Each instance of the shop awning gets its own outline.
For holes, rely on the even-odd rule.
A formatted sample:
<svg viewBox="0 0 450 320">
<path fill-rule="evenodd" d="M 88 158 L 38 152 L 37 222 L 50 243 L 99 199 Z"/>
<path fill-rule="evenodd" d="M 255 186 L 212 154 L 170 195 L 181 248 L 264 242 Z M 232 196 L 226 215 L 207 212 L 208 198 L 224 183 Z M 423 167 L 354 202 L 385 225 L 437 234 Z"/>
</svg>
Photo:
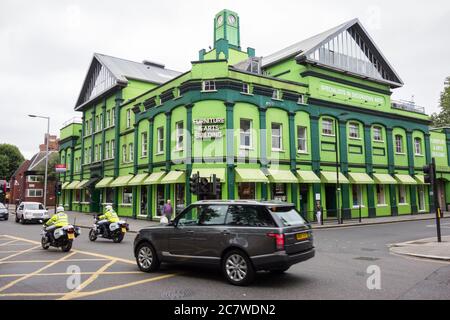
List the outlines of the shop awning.
<svg viewBox="0 0 450 320">
<path fill-rule="evenodd" d="M 394 175 L 397 181 L 401 184 L 417 184 L 417 182 L 412 176 L 405 174 L 396 174 Z"/>
<path fill-rule="evenodd" d="M 115 179 L 112 177 L 105 177 L 99 181 L 95 186 L 95 188 L 105 188 L 109 187 L 110 183 Z"/>
<path fill-rule="evenodd" d="M 66 186 L 67 191 L 68 190 L 75 189 L 75 187 L 81 182 L 77 180 L 72 181 L 69 185 Z"/>
<path fill-rule="evenodd" d="M 159 172 L 154 172 L 149 175 L 143 182 L 142 184 L 144 185 L 159 184 L 162 178 L 165 174 L 164 170 Z"/>
<path fill-rule="evenodd" d="M 374 173 L 373 176 L 374 180 L 376 184 L 397 184 L 397 181 L 389 174 Z"/>
<path fill-rule="evenodd" d="M 350 183 L 355 184 L 374 184 L 374 181 L 368 174 L 364 173 L 358 173 L 354 172 L 350 173 L 350 171 L 348 174 Z"/>
<path fill-rule="evenodd" d="M 297 170 L 297 174 L 299 178 L 299 182 L 302 183 L 320 183 L 321 181 L 319 177 L 312 171 Z"/>
<path fill-rule="evenodd" d="M 236 182 L 255 182 L 268 183 L 269 181 L 268 179 L 260 169 L 242 168 L 237 168 L 235 169 L 236 173 Z"/>
<path fill-rule="evenodd" d="M 424 175 L 415 175 L 414 177 L 418 184 L 426 184 L 424 180 Z"/>
<path fill-rule="evenodd" d="M 75 189 L 83 189 L 85 185 L 89 182 L 89 179 L 85 179 L 83 180 L 78 184 L 73 188 Z"/>
<path fill-rule="evenodd" d="M 322 171 L 321 174 L 321 181 L 324 183 L 329 183 L 336 184 L 337 182 L 336 176 L 336 172 L 328 171 Z M 349 182 L 347 178 L 340 172 L 339 173 L 339 183 L 342 184 L 348 184 Z"/>
<path fill-rule="evenodd" d="M 162 179 L 161 180 L 160 184 L 168 184 L 185 183 L 185 172 L 183 171 L 171 171 Z"/>
<path fill-rule="evenodd" d="M 142 185 L 144 180 L 149 176 L 148 174 L 144 173 L 142 174 L 138 174 L 128 182 L 128 186 L 135 186 Z"/>
<path fill-rule="evenodd" d="M 273 169 L 268 169 L 269 176 L 269 180 L 274 183 L 297 183 L 299 182 L 295 175 L 289 170 Z"/>
<path fill-rule="evenodd" d="M 201 178 L 208 178 L 212 177 L 213 174 L 215 174 L 217 178 L 221 179 L 221 183 L 225 183 L 225 168 L 201 168 L 197 169 L 193 168 L 192 171 L 191 177 L 198 172 Z"/>
<path fill-rule="evenodd" d="M 69 182 L 64 182 L 61 187 L 63 191 L 65 188 L 66 190 L 66 187 L 71 183 Z"/>
<path fill-rule="evenodd" d="M 120 187 L 127 186 L 129 182 L 133 177 L 133 175 L 126 175 L 124 176 L 120 176 L 115 179 L 115 180 L 110 183 L 109 187 Z"/>
<path fill-rule="evenodd" d="M 94 178 L 89 179 L 87 183 L 83 184 L 82 186 L 77 186 L 77 188 L 88 188 L 95 184 L 96 184 L 96 182 L 101 178 L 97 177 L 92 177 Z M 81 185 L 81 183 L 79 184 Z"/>
</svg>

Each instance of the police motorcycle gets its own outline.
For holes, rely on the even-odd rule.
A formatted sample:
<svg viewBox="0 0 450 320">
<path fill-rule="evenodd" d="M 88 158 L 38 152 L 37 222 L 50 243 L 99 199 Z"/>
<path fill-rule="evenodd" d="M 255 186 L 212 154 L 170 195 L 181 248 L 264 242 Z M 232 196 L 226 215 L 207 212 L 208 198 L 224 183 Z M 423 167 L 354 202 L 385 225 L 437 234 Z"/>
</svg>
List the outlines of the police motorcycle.
<svg viewBox="0 0 450 320">
<path fill-rule="evenodd" d="M 59 248 L 64 252 L 69 252 L 72 247 L 73 240 L 81 234 L 80 228 L 69 224 L 65 226 L 61 227 L 57 227 L 56 229 L 48 231 L 46 229 L 47 225 L 44 225 L 41 234 L 42 238 L 41 239 L 41 244 L 43 249 L 47 250 L 50 246 L 54 247 Z M 40 220 L 41 224 L 44 221 Z"/>
<path fill-rule="evenodd" d="M 100 225 L 100 221 L 104 221 L 98 219 L 98 215 L 94 215 L 94 223 L 92 227 L 89 232 L 89 241 L 96 241 L 99 236 L 106 239 L 112 239 L 114 243 L 119 243 L 123 240 L 125 235 L 129 230 L 129 225 L 126 221 L 120 220 L 118 222 L 114 222 L 110 223 L 106 221 L 101 224 Z"/>
</svg>

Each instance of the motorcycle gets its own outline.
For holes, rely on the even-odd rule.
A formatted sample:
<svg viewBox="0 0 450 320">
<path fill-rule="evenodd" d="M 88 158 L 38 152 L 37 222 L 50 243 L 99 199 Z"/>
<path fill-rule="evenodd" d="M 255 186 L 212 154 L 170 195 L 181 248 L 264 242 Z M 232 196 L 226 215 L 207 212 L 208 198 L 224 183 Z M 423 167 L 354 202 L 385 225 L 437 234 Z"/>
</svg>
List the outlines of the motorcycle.
<svg viewBox="0 0 450 320">
<path fill-rule="evenodd" d="M 102 227 L 98 223 L 98 218 L 96 215 L 94 218 L 94 223 L 93 227 L 89 230 L 89 241 L 96 241 L 97 238 L 100 237 L 107 239 L 112 239 L 114 243 L 120 243 L 123 239 L 125 235 L 129 230 L 129 224 L 122 220 L 117 222 L 111 223 Z"/>
<path fill-rule="evenodd" d="M 72 247 L 73 240 L 81 234 L 80 228 L 69 225 L 57 228 L 52 231 L 53 236 L 49 236 L 46 230 L 46 226 L 44 224 L 42 234 L 41 242 L 42 248 L 46 250 L 51 246 L 61 248 L 63 252 L 69 252 Z"/>
</svg>

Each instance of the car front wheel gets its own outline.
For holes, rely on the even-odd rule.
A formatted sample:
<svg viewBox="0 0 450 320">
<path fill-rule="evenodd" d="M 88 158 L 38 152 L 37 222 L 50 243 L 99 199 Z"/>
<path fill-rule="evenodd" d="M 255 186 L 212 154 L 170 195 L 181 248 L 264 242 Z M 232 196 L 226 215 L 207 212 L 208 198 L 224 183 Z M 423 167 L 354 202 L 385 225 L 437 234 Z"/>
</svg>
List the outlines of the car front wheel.
<svg viewBox="0 0 450 320">
<path fill-rule="evenodd" d="M 250 260 L 246 254 L 239 250 L 232 250 L 225 255 L 222 264 L 222 270 L 226 279 L 232 284 L 235 285 L 244 286 L 250 284 L 254 279 L 255 275 L 255 271 L 252 264 Z"/>
<path fill-rule="evenodd" d="M 138 266 L 141 271 L 148 272 L 152 272 L 158 270 L 160 265 L 160 262 L 156 254 L 156 252 L 152 245 L 148 243 L 143 243 L 138 246 L 137 250 L 136 259 Z"/>
</svg>

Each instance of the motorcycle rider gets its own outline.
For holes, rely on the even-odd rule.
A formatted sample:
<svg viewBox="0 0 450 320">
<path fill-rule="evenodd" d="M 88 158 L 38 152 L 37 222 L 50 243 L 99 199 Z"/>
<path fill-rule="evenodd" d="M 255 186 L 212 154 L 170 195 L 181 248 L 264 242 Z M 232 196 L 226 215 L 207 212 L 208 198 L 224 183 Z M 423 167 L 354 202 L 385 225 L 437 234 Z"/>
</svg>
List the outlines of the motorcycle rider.
<svg viewBox="0 0 450 320">
<path fill-rule="evenodd" d="M 58 206 L 56 210 L 56 213 L 46 222 L 44 226 L 46 227 L 45 229 L 47 238 L 53 239 L 53 231 L 58 228 L 66 226 L 69 224 L 68 217 L 66 213 L 64 211 L 64 207 L 60 206 Z"/>
<path fill-rule="evenodd" d="M 111 205 L 106 205 L 104 214 L 98 217 L 98 221 L 97 223 L 102 231 L 103 234 L 106 235 L 110 224 L 112 223 L 119 222 L 119 219 L 116 213 L 113 209 Z"/>
</svg>

